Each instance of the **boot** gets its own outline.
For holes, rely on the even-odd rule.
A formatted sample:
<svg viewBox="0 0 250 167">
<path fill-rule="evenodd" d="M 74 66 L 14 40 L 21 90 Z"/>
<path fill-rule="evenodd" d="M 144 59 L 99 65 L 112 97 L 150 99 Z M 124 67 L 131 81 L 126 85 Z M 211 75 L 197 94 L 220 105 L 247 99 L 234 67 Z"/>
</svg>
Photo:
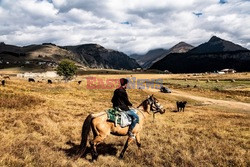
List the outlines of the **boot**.
<svg viewBox="0 0 250 167">
<path fill-rule="evenodd" d="M 129 129 L 127 135 L 132 138 L 134 139 L 135 137 L 135 135 L 133 134 L 131 129 Z"/>
</svg>

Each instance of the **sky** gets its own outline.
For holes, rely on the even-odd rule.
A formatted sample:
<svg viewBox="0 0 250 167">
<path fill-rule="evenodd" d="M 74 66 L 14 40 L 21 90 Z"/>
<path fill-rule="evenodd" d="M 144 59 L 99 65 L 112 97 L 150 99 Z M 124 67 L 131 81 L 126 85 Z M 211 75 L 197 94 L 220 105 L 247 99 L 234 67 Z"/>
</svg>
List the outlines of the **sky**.
<svg viewBox="0 0 250 167">
<path fill-rule="evenodd" d="M 68 45 L 76 45 L 90 43 L 97 43 L 107 48 L 121 51 L 128 54 L 137 53 L 144 53 L 151 49 L 160 48 L 164 48 L 168 49 L 179 42 L 183 41 L 196 46 L 207 41 L 214 35 L 241 45 L 246 48 L 250 49 L 250 0 L 0 0 L 0 42 L 22 46 L 27 45 L 48 42 L 63 46 Z"/>
</svg>

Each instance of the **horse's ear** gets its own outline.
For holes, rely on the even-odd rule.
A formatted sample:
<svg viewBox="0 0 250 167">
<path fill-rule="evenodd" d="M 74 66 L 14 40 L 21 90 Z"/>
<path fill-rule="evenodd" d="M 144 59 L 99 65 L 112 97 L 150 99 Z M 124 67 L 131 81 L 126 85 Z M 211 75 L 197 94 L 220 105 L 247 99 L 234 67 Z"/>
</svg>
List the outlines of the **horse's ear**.
<svg viewBox="0 0 250 167">
<path fill-rule="evenodd" d="M 151 97 L 155 96 L 153 95 L 152 93 Z"/>
<path fill-rule="evenodd" d="M 149 94 L 148 97 L 149 98 L 150 98 Z"/>
</svg>

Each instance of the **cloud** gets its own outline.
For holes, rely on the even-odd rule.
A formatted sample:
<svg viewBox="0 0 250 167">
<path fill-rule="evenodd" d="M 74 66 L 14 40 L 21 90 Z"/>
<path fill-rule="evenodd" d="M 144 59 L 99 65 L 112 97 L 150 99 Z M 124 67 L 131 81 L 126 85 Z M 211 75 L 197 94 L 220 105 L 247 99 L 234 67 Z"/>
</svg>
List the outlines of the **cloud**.
<svg viewBox="0 0 250 167">
<path fill-rule="evenodd" d="M 141 53 L 146 52 L 150 49 L 162 47 L 169 48 L 180 41 L 184 41 L 193 45 L 197 45 L 206 41 L 213 35 L 217 35 L 222 38 L 233 41 L 250 49 L 250 15 L 249 11 L 250 7 L 250 0 L 232 0 L 228 1 L 214 0 L 207 1 L 193 0 L 157 0 L 148 0 L 144 1 L 136 0 L 109 0 L 105 1 L 93 0 L 16 0 L 18 1 L 0 0 L 0 41 L 7 43 L 20 45 L 37 44 L 44 42 L 51 42 L 60 45 L 69 45 L 89 43 L 97 43 L 111 49 L 116 49 L 128 53 Z M 197 13 L 198 10 L 203 15 L 198 17 L 192 13 Z"/>
</svg>

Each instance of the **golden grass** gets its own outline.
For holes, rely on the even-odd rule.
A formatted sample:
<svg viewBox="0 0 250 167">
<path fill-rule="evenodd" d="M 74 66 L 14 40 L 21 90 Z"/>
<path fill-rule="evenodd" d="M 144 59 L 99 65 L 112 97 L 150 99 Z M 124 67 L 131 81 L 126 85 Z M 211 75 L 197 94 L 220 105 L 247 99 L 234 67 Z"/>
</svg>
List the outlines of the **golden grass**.
<svg viewBox="0 0 250 167">
<path fill-rule="evenodd" d="M 18 94 L 10 92 L 8 92 L 2 91 L 0 95 L 0 108 L 15 109 L 19 109 L 34 106 L 39 104 L 43 102 L 45 101 L 43 100 L 33 96 L 22 94 Z"/>
<path fill-rule="evenodd" d="M 168 111 L 163 115 L 156 115 L 156 122 L 152 124 L 152 117 L 150 117 L 145 125 L 141 138 L 143 151 L 141 156 L 137 156 L 137 147 L 134 143 L 129 147 L 123 160 L 119 160 L 118 156 L 126 140 L 126 137 L 109 136 L 105 141 L 106 144 L 101 144 L 98 150 L 100 153 L 99 160 L 93 163 L 89 162 L 90 154 L 85 158 L 74 160 L 71 156 L 74 152 L 74 148 L 80 143 L 81 127 L 85 118 L 89 113 L 103 111 L 111 106 L 111 99 L 113 90 L 92 90 L 86 89 L 86 84 L 85 79 L 80 86 L 76 82 L 64 83 L 57 83 L 50 85 L 43 83 L 29 83 L 26 81 L 12 78 L 7 83 L 5 87 L 0 87 L 0 96 L 1 100 L 0 115 L 0 166 L 114 166 L 249 166 L 250 148 L 250 116 L 249 112 L 241 112 L 228 108 L 217 106 L 204 105 L 199 101 L 156 92 L 154 94 L 165 107 Z M 152 92 L 148 90 L 128 90 L 131 101 L 136 106 Z M 176 110 L 175 103 L 176 100 L 187 100 L 188 104 L 186 108 L 186 112 L 176 113 L 171 111 Z M 118 78 L 122 76 L 106 76 L 107 77 Z M 18 102 L 23 105 L 17 105 Z"/>
</svg>

